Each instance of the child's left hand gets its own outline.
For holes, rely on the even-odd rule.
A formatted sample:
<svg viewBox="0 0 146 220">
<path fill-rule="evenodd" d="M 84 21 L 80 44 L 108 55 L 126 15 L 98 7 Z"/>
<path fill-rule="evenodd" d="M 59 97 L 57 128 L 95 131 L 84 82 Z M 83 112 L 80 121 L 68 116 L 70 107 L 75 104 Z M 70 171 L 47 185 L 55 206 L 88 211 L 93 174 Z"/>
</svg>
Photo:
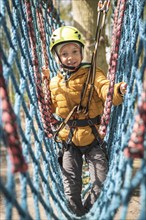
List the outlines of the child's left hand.
<svg viewBox="0 0 146 220">
<path fill-rule="evenodd" d="M 123 96 L 127 91 L 127 84 L 126 83 L 122 83 L 120 86 L 120 91 Z"/>
<path fill-rule="evenodd" d="M 48 79 L 49 79 L 50 75 L 50 72 L 48 68 L 44 66 L 42 68 L 42 76 L 43 80 Z"/>
</svg>

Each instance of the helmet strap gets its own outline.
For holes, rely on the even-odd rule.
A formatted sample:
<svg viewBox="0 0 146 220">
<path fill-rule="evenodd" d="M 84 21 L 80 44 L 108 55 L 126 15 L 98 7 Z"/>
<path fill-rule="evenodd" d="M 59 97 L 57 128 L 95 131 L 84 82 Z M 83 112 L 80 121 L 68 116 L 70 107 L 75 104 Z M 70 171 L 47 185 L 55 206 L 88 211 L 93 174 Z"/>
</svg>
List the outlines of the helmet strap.
<svg viewBox="0 0 146 220">
<path fill-rule="evenodd" d="M 84 64 L 80 63 L 80 65 L 73 71 L 69 71 L 69 70 L 65 68 L 65 70 L 63 67 L 61 72 L 63 76 L 65 81 L 66 81 L 70 78 L 71 74 L 76 73 L 74 72 L 78 71 L 78 69 Z"/>
</svg>

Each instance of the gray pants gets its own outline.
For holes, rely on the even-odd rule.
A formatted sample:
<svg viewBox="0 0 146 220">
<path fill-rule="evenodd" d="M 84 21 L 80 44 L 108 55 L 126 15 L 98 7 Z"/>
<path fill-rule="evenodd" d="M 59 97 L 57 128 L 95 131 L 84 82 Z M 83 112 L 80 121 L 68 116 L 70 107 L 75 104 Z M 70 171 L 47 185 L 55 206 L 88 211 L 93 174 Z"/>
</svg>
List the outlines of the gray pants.
<svg viewBox="0 0 146 220">
<path fill-rule="evenodd" d="M 73 145 L 68 145 L 68 148 L 64 151 L 63 158 L 62 169 L 63 173 L 64 191 L 69 203 L 69 205 L 72 210 L 76 215 L 81 216 L 83 215 L 91 208 L 95 201 L 98 197 L 101 190 L 102 184 L 106 177 L 108 167 L 108 163 L 104 153 L 97 144 L 97 142 L 94 142 L 94 146 L 90 145 L 85 147 L 79 148 Z M 91 190 L 83 206 L 81 198 L 82 184 L 82 173 L 83 157 L 83 153 L 85 156 L 85 158 L 89 167 L 90 179 L 92 186 Z"/>
</svg>

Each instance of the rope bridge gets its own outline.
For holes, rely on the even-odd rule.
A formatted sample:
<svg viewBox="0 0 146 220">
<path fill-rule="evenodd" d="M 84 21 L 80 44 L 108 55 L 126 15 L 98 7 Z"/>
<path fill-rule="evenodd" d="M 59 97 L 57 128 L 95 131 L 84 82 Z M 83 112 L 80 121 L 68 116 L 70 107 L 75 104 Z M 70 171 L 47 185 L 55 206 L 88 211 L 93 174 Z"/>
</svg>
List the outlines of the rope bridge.
<svg viewBox="0 0 146 220">
<path fill-rule="evenodd" d="M 50 219 L 62 220 L 77 219 L 107 220 L 113 219 L 117 211 L 121 206 L 120 219 L 126 219 L 129 202 L 135 189 L 140 187 L 140 211 L 138 219 L 143 220 L 146 218 L 146 110 L 146 24 L 144 12 L 146 12 L 145 0 L 133 0 L 129 1 L 119 0 L 117 6 L 121 5 L 120 10 L 124 7 L 124 15 L 120 41 L 113 37 L 113 40 L 118 40 L 119 50 L 118 54 L 112 54 L 118 61 L 116 69 L 116 81 L 124 81 L 128 83 L 127 93 L 124 98 L 124 103 L 120 106 L 116 107 L 112 107 L 111 112 L 109 125 L 107 128 L 107 134 L 105 138 L 108 143 L 109 159 L 109 171 L 102 190 L 98 199 L 88 214 L 83 217 L 76 217 L 68 208 L 66 199 L 64 195 L 61 173 L 57 159 L 57 154 L 59 147 L 51 137 L 51 131 L 56 121 L 49 107 L 49 101 L 50 93 L 46 90 L 47 80 L 42 87 L 41 68 L 44 65 L 49 66 L 51 77 L 56 73 L 58 67 L 52 58 L 49 49 L 49 37 L 54 29 L 62 25 L 62 23 L 53 5 L 52 1 L 18 0 L 7 1 L 1 0 L 0 13 L 0 23 L 1 27 L 0 34 L 0 131 L 0 163 L 1 168 L 0 177 L 0 187 L 1 193 L 0 206 L 3 207 L 2 219 L 33 219 L 37 220 Z M 139 168 L 133 175 L 133 165 L 136 158 L 139 158 L 140 164 Z M 113 59 L 109 65 L 114 65 Z M 116 16 L 121 13 L 118 10 Z M 85 194 L 87 189 L 82 192 Z"/>
</svg>

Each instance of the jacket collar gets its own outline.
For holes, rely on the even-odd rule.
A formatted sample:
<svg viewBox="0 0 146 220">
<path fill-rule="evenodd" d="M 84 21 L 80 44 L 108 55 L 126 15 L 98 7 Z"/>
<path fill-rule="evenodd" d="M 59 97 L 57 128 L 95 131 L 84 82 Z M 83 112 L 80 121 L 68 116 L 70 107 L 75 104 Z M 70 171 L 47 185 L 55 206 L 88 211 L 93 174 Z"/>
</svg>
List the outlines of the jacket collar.
<svg viewBox="0 0 146 220">
<path fill-rule="evenodd" d="M 83 74 L 86 68 L 88 68 L 92 65 L 89 63 L 81 63 L 79 67 L 76 71 L 71 72 L 62 70 L 59 71 L 58 76 L 58 77 L 66 79 L 65 80 L 65 81 L 73 77 L 74 75 L 76 78 L 77 74 L 78 76 Z"/>
</svg>

